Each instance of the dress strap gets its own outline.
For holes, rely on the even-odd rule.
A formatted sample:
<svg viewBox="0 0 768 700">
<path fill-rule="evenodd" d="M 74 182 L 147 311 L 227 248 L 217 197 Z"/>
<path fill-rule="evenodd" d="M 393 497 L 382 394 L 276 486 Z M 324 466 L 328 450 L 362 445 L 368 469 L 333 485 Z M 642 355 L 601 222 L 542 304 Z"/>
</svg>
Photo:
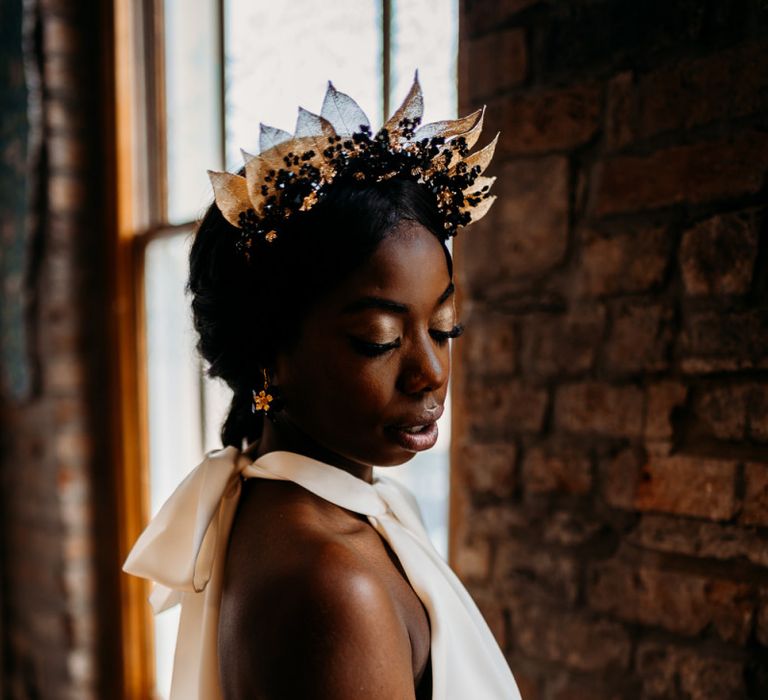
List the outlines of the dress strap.
<svg viewBox="0 0 768 700">
<path fill-rule="evenodd" d="M 245 478 L 257 477 L 295 482 L 318 496 L 343 508 L 371 517 L 381 516 L 389 511 L 389 507 L 376 489 L 377 479 L 371 484 L 340 468 L 289 451 L 274 451 L 265 454 L 243 469 L 242 473 Z"/>
</svg>

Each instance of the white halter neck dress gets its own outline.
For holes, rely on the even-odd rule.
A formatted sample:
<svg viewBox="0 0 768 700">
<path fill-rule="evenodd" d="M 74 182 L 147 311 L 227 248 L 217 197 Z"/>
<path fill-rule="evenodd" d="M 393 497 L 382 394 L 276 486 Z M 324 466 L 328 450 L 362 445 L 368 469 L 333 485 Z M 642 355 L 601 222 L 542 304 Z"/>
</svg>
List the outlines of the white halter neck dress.
<svg viewBox="0 0 768 700">
<path fill-rule="evenodd" d="M 241 487 L 241 477 L 291 480 L 331 503 L 364 515 L 397 555 L 410 583 L 427 610 L 430 622 L 433 700 L 520 700 L 521 696 L 505 658 L 482 615 L 465 588 L 428 539 L 415 498 L 405 487 L 391 477 L 375 475 L 373 485 L 339 468 L 293 452 L 278 451 L 265 454 L 253 462 L 232 446 L 208 454 L 177 488 L 137 540 L 123 567 L 125 572 L 155 581 L 150 601 L 155 614 L 179 603 L 182 607 L 175 653 L 170 700 L 222 700 L 218 669 L 217 632 L 224 558 Z"/>
</svg>

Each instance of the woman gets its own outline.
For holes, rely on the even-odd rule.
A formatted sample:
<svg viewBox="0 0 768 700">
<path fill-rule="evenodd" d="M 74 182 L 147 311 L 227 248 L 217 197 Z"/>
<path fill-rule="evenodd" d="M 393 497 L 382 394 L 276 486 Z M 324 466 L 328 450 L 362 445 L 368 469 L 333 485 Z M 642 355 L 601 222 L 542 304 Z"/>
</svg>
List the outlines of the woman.
<svg viewBox="0 0 768 700">
<path fill-rule="evenodd" d="M 374 475 L 372 466 L 399 466 L 436 442 L 450 371 L 449 339 L 460 335 L 447 237 L 488 210 L 490 179 L 480 178 L 496 143 L 469 156 L 482 124 L 482 113 L 417 129 L 423 102 L 417 78 L 405 102 L 375 137 L 358 105 L 330 85 L 319 117 L 301 109 L 295 135 L 262 126 L 260 156 L 247 156 L 243 174 L 211 173 L 216 199 L 199 227 L 190 256 L 190 282 L 200 352 L 210 365 L 209 374 L 227 381 L 235 396 L 221 434 L 225 449 L 211 454 L 183 483 L 144 532 L 124 568 L 158 582 L 152 601 L 156 611 L 180 601 L 183 606 L 174 669 L 172 698 L 372 698 L 520 698 L 515 682 L 496 642 L 469 595 L 429 542 L 414 497 L 393 479 Z"/>
</svg>

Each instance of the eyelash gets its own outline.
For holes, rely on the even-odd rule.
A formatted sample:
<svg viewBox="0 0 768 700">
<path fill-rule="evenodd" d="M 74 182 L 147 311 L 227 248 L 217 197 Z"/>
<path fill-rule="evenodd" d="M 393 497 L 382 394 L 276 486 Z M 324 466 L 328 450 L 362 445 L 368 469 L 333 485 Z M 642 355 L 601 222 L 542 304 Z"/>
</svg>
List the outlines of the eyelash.
<svg viewBox="0 0 768 700">
<path fill-rule="evenodd" d="M 385 344 L 369 343 L 350 336 L 353 345 L 357 351 L 364 355 L 372 357 L 381 355 L 389 351 L 400 347 L 400 340 Z M 432 330 L 430 333 L 437 344 L 441 346 L 445 344 L 449 339 L 458 337 L 464 332 L 464 327 L 461 323 L 457 323 L 450 331 L 444 331 Z"/>
</svg>

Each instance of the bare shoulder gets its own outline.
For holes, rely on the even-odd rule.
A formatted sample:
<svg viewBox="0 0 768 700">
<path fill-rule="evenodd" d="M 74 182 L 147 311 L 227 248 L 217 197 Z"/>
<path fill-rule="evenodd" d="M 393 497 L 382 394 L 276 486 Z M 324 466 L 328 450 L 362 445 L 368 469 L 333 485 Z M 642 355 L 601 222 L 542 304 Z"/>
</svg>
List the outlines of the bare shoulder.
<svg viewBox="0 0 768 700">
<path fill-rule="evenodd" d="M 410 641 L 408 630 L 389 589 L 358 553 L 337 537 L 326 536 L 289 529 L 281 529 L 280 549 L 285 553 L 282 558 L 273 552 L 271 559 L 281 564 L 268 566 L 268 574 L 239 575 L 235 590 L 224 592 L 219 630 L 219 655 L 222 681 L 226 700 L 245 698 L 357 699 L 363 697 L 373 700 L 413 699 L 414 691 Z"/>
</svg>

